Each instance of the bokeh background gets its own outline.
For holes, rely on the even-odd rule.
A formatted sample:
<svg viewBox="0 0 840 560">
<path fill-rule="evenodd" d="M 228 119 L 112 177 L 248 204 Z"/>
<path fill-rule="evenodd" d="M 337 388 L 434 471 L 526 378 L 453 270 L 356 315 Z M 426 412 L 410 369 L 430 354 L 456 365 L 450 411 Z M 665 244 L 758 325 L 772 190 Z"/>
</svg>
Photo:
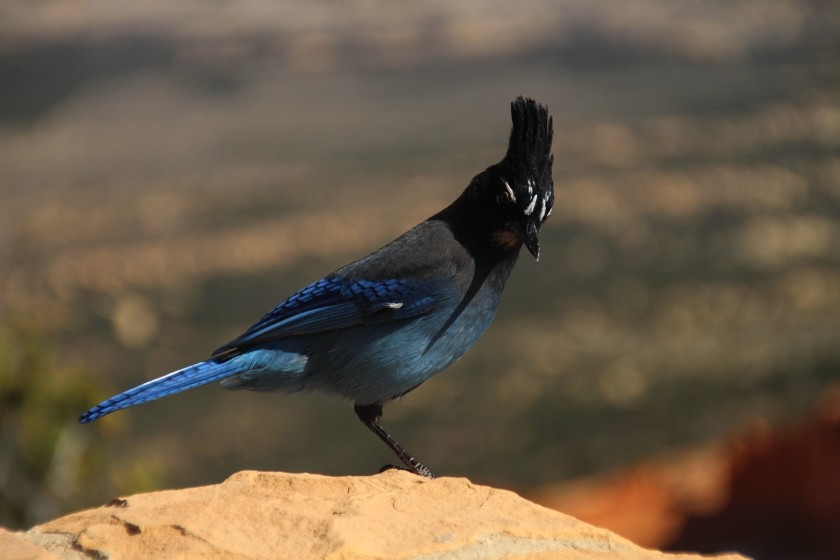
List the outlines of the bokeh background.
<svg viewBox="0 0 840 560">
<path fill-rule="evenodd" d="M 386 410 L 384 425 L 435 472 L 529 492 L 706 446 L 742 433 L 772 433 L 839 407 L 840 350 L 840 10 L 835 2 L 781 0 L 485 1 L 398 3 L 379 1 L 45 1 L 5 0 L 0 12 L 0 524 L 17 528 L 135 491 L 215 483 L 240 469 L 367 475 L 393 460 L 386 448 L 356 421 L 349 403 L 318 395 L 293 396 L 227 392 L 212 385 L 114 415 L 89 427 L 76 425 L 76 416 L 103 397 L 206 357 L 299 287 L 380 246 L 449 203 L 478 171 L 503 157 L 509 128 L 508 103 L 519 94 L 547 103 L 554 116 L 556 205 L 543 230 L 541 262 L 523 257 L 511 280 L 494 326 L 466 358 Z M 840 494 L 837 477 L 817 492 Z M 840 499 L 823 510 L 840 516 Z M 642 498 L 633 507 L 643 518 Z"/>
</svg>

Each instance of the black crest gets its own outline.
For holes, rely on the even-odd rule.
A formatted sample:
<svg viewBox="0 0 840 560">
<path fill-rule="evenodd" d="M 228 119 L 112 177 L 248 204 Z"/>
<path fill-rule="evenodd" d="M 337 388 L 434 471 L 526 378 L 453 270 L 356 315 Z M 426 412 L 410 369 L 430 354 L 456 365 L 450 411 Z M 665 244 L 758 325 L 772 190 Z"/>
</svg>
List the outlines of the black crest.
<svg viewBox="0 0 840 560">
<path fill-rule="evenodd" d="M 553 136 L 553 122 L 546 107 L 538 104 L 532 99 L 519 96 L 511 104 L 512 127 L 510 135 L 508 149 L 504 159 L 496 167 L 508 195 L 527 216 L 533 215 L 538 224 L 542 222 L 551 210 L 554 200 L 552 173 L 553 157 L 551 153 Z"/>
<path fill-rule="evenodd" d="M 518 175 L 517 179 L 529 176 L 536 181 L 546 177 L 550 179 L 553 160 L 551 152 L 553 136 L 553 123 L 546 107 L 538 104 L 533 100 L 519 96 L 511 104 L 512 128 L 507 153 L 503 162 L 509 166 Z"/>
</svg>

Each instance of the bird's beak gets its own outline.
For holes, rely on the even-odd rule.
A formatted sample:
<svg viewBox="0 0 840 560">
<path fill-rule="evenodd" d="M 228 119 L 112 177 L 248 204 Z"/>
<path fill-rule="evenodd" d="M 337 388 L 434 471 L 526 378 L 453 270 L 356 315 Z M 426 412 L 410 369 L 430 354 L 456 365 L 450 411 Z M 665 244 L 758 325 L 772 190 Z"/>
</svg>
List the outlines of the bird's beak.
<svg viewBox="0 0 840 560">
<path fill-rule="evenodd" d="M 539 260 L 540 249 L 537 226 L 535 221 L 531 219 L 525 219 L 520 222 L 516 223 L 514 229 L 516 233 L 536 260 Z"/>
</svg>

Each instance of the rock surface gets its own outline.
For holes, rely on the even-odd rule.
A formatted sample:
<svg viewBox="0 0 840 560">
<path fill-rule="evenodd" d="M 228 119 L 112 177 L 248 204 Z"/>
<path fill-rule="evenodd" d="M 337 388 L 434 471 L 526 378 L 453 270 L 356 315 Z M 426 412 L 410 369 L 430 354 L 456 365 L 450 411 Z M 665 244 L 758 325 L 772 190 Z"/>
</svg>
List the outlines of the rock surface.
<svg viewBox="0 0 840 560">
<path fill-rule="evenodd" d="M 693 555 L 669 555 L 643 549 L 604 529 L 595 528 L 566 515 L 539 506 L 511 492 L 473 484 L 466 479 L 446 478 L 427 480 L 396 470 L 370 477 L 341 477 L 244 471 L 217 485 L 137 495 L 94 509 L 65 516 L 22 533 L 0 532 L 0 551 L 6 560 L 65 558 L 71 559 L 110 558 L 293 559 L 463 559 L 607 559 L 700 558 Z M 734 560 L 742 557 L 731 555 L 719 558 Z"/>
</svg>

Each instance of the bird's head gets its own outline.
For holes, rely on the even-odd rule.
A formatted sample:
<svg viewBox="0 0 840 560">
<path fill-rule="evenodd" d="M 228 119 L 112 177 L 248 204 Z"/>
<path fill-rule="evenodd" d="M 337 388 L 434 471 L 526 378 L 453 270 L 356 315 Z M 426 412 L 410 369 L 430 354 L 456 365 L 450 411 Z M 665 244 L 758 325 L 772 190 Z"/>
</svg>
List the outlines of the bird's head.
<svg viewBox="0 0 840 560">
<path fill-rule="evenodd" d="M 489 229 L 491 242 L 505 250 L 518 249 L 523 243 L 535 258 L 539 258 L 539 232 L 542 224 L 551 212 L 554 200 L 552 173 L 553 157 L 551 153 L 553 133 L 552 119 L 546 107 L 538 104 L 533 100 L 519 97 L 511 103 L 512 128 L 507 152 L 503 160 L 475 177 L 464 194 L 470 199 L 471 213 Z"/>
</svg>

